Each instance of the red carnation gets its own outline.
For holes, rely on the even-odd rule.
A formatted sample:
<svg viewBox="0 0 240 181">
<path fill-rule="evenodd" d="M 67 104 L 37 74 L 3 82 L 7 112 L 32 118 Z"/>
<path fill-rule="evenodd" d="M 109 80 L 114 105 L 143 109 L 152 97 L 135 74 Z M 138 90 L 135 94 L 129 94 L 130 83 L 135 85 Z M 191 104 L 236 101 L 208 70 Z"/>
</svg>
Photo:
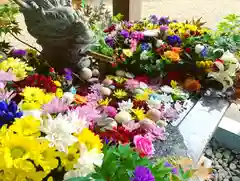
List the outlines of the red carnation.
<svg viewBox="0 0 240 181">
<path fill-rule="evenodd" d="M 57 87 L 50 76 L 47 76 L 36 74 L 29 76 L 23 80 L 21 81 L 15 82 L 14 86 L 18 88 L 23 88 L 27 86 L 34 87 L 38 87 L 47 91 L 47 92 L 51 92 L 55 93 L 57 88 Z"/>
<path fill-rule="evenodd" d="M 191 48 L 188 47 L 184 50 L 188 53 L 192 52 L 191 51 Z"/>
<path fill-rule="evenodd" d="M 136 76 L 134 79 L 140 82 L 143 82 L 147 84 L 149 83 L 149 77 L 145 75 L 141 75 L 143 76 Z"/>
</svg>

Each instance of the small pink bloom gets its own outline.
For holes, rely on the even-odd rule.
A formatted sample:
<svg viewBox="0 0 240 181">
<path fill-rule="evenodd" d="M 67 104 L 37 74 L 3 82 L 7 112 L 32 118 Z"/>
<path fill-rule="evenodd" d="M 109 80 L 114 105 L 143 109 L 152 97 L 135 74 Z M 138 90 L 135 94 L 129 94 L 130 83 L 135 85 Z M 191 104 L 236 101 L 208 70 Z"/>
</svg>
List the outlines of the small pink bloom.
<svg viewBox="0 0 240 181">
<path fill-rule="evenodd" d="M 134 139 L 133 141 L 135 145 L 136 149 L 140 154 L 140 155 L 151 156 L 153 155 L 154 151 L 154 149 L 151 139 L 147 138 L 149 137 L 144 137 L 141 135 L 136 135 L 135 137 L 134 135 Z"/>
<path fill-rule="evenodd" d="M 132 91 L 137 88 L 139 87 L 139 82 L 136 80 L 132 79 L 128 79 L 125 84 L 125 88 L 131 91 Z"/>
<path fill-rule="evenodd" d="M 105 108 L 104 106 L 104 112 L 110 117 L 114 118 L 117 113 L 117 111 L 115 107 L 110 106 L 106 106 Z"/>
</svg>

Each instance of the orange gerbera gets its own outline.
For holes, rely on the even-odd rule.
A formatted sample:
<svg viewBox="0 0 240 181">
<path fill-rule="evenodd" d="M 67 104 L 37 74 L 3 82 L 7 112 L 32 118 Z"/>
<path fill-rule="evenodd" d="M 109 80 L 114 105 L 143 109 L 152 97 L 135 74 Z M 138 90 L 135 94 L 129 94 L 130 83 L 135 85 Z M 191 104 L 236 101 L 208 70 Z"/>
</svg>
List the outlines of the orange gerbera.
<svg viewBox="0 0 240 181">
<path fill-rule="evenodd" d="M 83 104 L 87 102 L 87 98 L 79 95 L 77 94 L 75 94 L 74 99 L 75 103 L 79 104 Z"/>
<path fill-rule="evenodd" d="M 168 57 L 171 61 L 175 62 L 179 62 L 180 61 L 180 57 L 179 53 L 178 53 L 174 51 L 166 51 L 165 53 L 164 51 L 164 55 L 167 59 Z"/>
</svg>

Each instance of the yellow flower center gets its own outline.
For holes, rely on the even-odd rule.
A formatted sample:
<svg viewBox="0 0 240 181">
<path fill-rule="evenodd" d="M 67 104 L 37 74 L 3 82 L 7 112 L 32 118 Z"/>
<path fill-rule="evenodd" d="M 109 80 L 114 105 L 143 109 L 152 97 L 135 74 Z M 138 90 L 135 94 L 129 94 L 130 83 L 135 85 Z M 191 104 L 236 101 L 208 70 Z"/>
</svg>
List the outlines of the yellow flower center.
<svg viewBox="0 0 240 181">
<path fill-rule="evenodd" d="M 67 158 L 69 161 L 73 161 L 75 158 L 73 154 L 69 154 L 67 157 Z"/>
<path fill-rule="evenodd" d="M 23 148 L 19 147 L 15 147 L 17 148 L 14 148 L 11 150 L 11 154 L 13 159 L 17 159 L 23 157 L 26 152 Z"/>
</svg>

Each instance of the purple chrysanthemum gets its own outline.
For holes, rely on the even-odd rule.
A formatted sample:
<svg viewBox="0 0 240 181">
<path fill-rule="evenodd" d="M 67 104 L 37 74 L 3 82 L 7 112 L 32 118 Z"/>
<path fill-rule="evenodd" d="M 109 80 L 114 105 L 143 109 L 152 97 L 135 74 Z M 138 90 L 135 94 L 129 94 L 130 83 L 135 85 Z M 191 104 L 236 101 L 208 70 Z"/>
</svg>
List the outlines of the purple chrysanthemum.
<svg viewBox="0 0 240 181">
<path fill-rule="evenodd" d="M 11 54 L 12 52 L 12 56 L 17 57 L 22 57 L 26 55 L 27 54 L 26 50 L 19 49 L 16 49 L 12 50 Z"/>
<path fill-rule="evenodd" d="M 132 180 L 130 181 L 155 181 L 155 178 L 152 174 L 149 168 L 142 166 L 137 166 L 134 172 L 134 177 L 130 179 Z"/>
<path fill-rule="evenodd" d="M 164 165 L 165 167 L 172 168 L 171 172 L 173 172 L 171 173 L 177 175 L 178 173 L 178 169 L 174 167 L 173 166 L 173 165 L 168 162 L 165 162 Z"/>
<path fill-rule="evenodd" d="M 129 38 L 129 32 L 128 31 L 123 29 L 124 30 L 121 30 L 120 34 L 125 38 Z"/>
<path fill-rule="evenodd" d="M 113 47 L 114 47 L 114 39 L 110 37 L 106 37 L 105 40 L 105 42 L 108 46 Z"/>
<path fill-rule="evenodd" d="M 159 20 L 157 16 L 156 15 L 152 15 L 150 16 L 150 20 L 153 24 L 157 24 Z"/>
</svg>

